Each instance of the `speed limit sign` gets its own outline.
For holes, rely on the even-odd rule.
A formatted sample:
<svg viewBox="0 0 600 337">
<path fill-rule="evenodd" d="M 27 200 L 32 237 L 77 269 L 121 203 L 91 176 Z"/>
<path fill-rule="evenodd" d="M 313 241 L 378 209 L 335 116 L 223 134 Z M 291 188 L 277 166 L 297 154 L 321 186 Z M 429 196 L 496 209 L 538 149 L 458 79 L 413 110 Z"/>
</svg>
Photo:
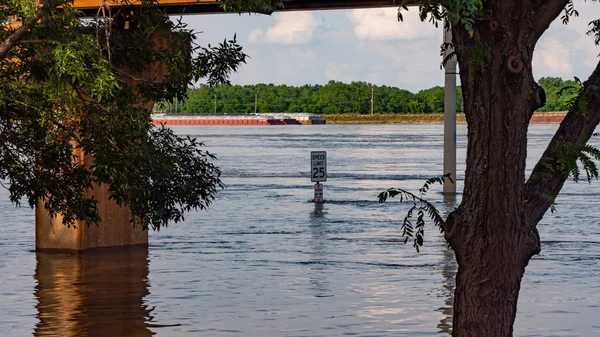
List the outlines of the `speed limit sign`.
<svg viewBox="0 0 600 337">
<path fill-rule="evenodd" d="M 326 151 L 311 151 L 311 182 L 327 182 L 327 160 Z"/>
</svg>

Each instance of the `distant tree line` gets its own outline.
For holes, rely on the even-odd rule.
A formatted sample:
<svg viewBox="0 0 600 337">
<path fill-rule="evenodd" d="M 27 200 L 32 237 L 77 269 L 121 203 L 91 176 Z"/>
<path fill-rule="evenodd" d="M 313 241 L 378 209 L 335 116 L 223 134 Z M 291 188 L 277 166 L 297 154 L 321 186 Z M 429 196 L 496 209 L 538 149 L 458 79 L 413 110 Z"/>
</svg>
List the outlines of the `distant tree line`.
<svg viewBox="0 0 600 337">
<path fill-rule="evenodd" d="M 546 93 L 546 105 L 538 110 L 539 111 L 565 111 L 569 110 L 569 102 L 576 97 L 581 87 L 580 83 L 574 80 L 563 80 L 562 78 L 554 77 L 544 77 L 538 80 L 538 84 L 543 87 Z"/>
<path fill-rule="evenodd" d="M 345 114 L 349 113 L 366 114 L 370 113 L 372 108 L 375 113 L 439 113 L 444 111 L 444 87 L 437 86 L 414 93 L 406 90 L 388 86 L 377 86 L 364 82 L 352 82 L 348 84 L 335 81 L 331 81 L 324 85 L 305 85 L 297 87 L 293 86 L 268 84 L 221 86 L 211 87 L 203 84 L 196 88 L 189 88 L 187 99 L 160 104 L 155 107 L 155 112 L 178 113 L 227 113 L 306 112 L 318 114 Z M 539 80 L 539 84 L 545 89 L 547 96 L 547 104 L 539 111 L 565 111 L 569 102 L 575 95 L 580 85 L 575 81 L 552 77 L 544 77 Z M 457 90 L 457 111 L 463 111 L 462 92 L 460 86 Z M 373 107 L 371 107 L 371 97 L 373 97 Z M 566 87 L 574 87 L 569 89 L 561 90 Z"/>
</svg>

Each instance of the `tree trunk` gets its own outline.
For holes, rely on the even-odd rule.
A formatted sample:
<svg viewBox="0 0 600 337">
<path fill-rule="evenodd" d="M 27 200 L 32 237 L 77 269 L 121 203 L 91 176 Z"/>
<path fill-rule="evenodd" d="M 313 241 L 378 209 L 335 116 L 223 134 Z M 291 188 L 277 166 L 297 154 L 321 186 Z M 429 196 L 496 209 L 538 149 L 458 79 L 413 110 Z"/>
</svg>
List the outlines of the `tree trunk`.
<svg viewBox="0 0 600 337">
<path fill-rule="evenodd" d="M 453 323 L 453 336 L 512 336 L 513 326 L 516 314 L 518 296 L 522 277 L 528 258 L 523 252 L 520 244 L 513 245 L 505 241 L 496 243 L 493 247 L 481 245 L 471 247 L 468 253 L 473 255 L 461 259 L 457 275 L 455 295 Z"/>
<path fill-rule="evenodd" d="M 539 236 L 535 224 L 529 223 L 524 207 L 525 187 L 524 189 L 527 143 L 527 130 L 532 113 L 544 104 L 544 93 L 533 79 L 531 63 L 535 43 L 529 35 L 532 9 L 520 0 L 486 1 L 490 17 L 475 21 L 472 37 L 465 29 L 452 29 L 460 70 L 468 132 L 467 162 L 462 203 L 446 222 L 446 238 L 454 250 L 459 265 L 456 282 L 453 324 L 453 336 L 512 336 L 521 280 L 528 260 L 540 250 Z"/>
</svg>

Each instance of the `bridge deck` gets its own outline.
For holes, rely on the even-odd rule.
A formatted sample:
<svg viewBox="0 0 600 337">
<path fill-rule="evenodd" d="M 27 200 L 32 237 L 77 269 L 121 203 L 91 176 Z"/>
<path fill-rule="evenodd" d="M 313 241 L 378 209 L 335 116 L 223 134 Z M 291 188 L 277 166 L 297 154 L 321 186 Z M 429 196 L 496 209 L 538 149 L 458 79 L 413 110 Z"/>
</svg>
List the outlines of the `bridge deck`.
<svg viewBox="0 0 600 337">
<path fill-rule="evenodd" d="M 363 8 L 388 7 L 399 6 L 400 1 L 394 0 L 288 0 L 280 11 L 309 10 L 340 9 Z M 223 12 L 217 1 L 211 0 L 159 0 L 160 6 L 170 14 L 215 14 Z M 75 0 L 73 5 L 88 15 L 95 15 L 102 0 Z"/>
</svg>

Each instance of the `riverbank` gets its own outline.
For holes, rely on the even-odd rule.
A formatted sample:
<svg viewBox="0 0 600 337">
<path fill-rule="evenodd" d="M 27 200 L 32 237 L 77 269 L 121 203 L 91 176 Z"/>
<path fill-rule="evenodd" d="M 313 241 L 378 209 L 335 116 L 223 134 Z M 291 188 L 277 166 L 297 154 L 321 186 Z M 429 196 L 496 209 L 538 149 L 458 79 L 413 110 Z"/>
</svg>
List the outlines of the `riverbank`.
<svg viewBox="0 0 600 337">
<path fill-rule="evenodd" d="M 428 113 L 426 114 L 375 114 L 371 115 L 351 114 L 324 114 L 320 115 L 321 119 L 326 121 L 329 124 L 436 124 L 444 122 L 444 113 Z M 537 112 L 532 116 L 531 123 L 540 124 L 551 124 L 560 123 L 566 114 L 566 112 Z M 455 116 L 458 124 L 466 124 L 466 119 L 464 114 L 460 113 Z"/>
</svg>

